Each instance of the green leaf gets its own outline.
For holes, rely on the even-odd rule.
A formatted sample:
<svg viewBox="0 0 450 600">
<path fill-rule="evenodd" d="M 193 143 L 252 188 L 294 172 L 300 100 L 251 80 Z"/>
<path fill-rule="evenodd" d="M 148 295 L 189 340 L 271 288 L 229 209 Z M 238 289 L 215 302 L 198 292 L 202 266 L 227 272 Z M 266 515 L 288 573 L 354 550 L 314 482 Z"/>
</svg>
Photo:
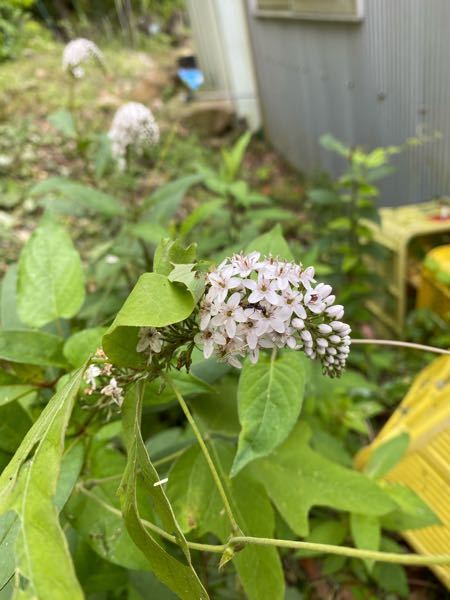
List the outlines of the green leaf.
<svg viewBox="0 0 450 600">
<path fill-rule="evenodd" d="M 176 283 L 182 283 L 191 293 L 196 304 L 199 301 L 203 294 L 205 289 L 205 275 L 195 270 L 195 264 L 174 264 L 172 270 L 168 276 L 169 281 Z"/>
<path fill-rule="evenodd" d="M 12 511 L 10 511 L 0 516 L 0 589 L 1 591 L 13 574 L 15 569 L 16 563 L 14 549 L 17 536 L 19 529 L 19 521 L 16 514 Z"/>
<path fill-rule="evenodd" d="M 232 149 L 222 149 L 222 157 L 224 165 L 223 175 L 227 182 L 233 182 L 239 172 L 247 148 L 251 140 L 252 135 L 252 131 L 247 131 L 241 136 L 235 144 Z"/>
<path fill-rule="evenodd" d="M 61 462 L 61 466 L 55 494 L 53 501 L 59 513 L 62 510 L 70 496 L 80 474 L 83 464 L 85 453 L 85 449 L 82 442 L 78 440 L 64 452 Z"/>
<path fill-rule="evenodd" d="M 379 550 L 381 537 L 380 520 L 376 516 L 363 514 L 351 513 L 350 518 L 350 528 L 353 540 L 357 548 L 362 549 L 375 551 Z M 365 559 L 364 562 L 366 565 L 369 572 L 372 570 L 374 563 L 373 559 Z"/>
<path fill-rule="evenodd" d="M 0 504 L 11 503 L 11 493 L 17 482 L 16 497 L 12 499 L 12 507 L 17 512 L 21 524 L 16 543 L 17 572 L 29 581 L 29 591 L 38 597 L 60 600 L 70 598 L 75 600 L 83 598 L 83 593 L 76 578 L 65 536 L 59 523 L 57 511 L 53 501 L 56 491 L 64 445 L 65 433 L 84 369 L 79 369 L 72 376 L 63 389 L 54 396 L 32 428 L 25 437 L 20 447 L 0 478 Z M 29 451 L 39 438 L 39 442 L 33 457 L 19 470 Z"/>
<path fill-rule="evenodd" d="M 60 203 L 64 206 L 69 208 L 73 205 L 75 212 L 79 211 L 80 207 L 90 212 L 98 213 L 108 217 L 125 216 L 125 209 L 117 198 L 90 186 L 78 183 L 62 177 L 53 177 L 40 182 L 31 188 L 30 194 L 36 196 L 53 196 L 57 198 L 56 207 Z"/>
<path fill-rule="evenodd" d="M 22 440 L 33 423 L 29 415 L 19 403 L 8 403 L 0 407 L 0 450 L 12 453 L 18 448 Z"/>
<path fill-rule="evenodd" d="M 201 204 L 194 209 L 184 220 L 180 225 L 179 234 L 181 237 L 185 237 L 199 224 L 207 220 L 221 209 L 224 203 L 224 201 L 220 199 L 215 199 Z"/>
<path fill-rule="evenodd" d="M 198 183 L 203 179 L 202 175 L 196 174 L 189 175 L 168 183 L 161 187 L 143 202 L 143 208 L 148 209 L 145 216 L 145 220 L 164 225 L 166 225 L 175 214 L 180 204 L 190 187 Z"/>
<path fill-rule="evenodd" d="M 286 352 L 278 356 L 273 352 L 271 358 L 263 354 L 257 363 L 253 365 L 249 362 L 245 364 L 240 377 L 238 392 L 238 404 L 239 418 L 242 429 L 239 436 L 238 449 L 233 465 L 231 475 L 235 475 L 246 465 L 257 458 L 267 456 L 286 439 L 294 426 L 300 413 L 303 399 L 305 379 L 304 360 L 300 353 Z"/>
<path fill-rule="evenodd" d="M 16 293 L 17 283 L 17 265 L 12 263 L 8 268 L 1 283 L 0 312 L 0 327 L 3 329 L 27 329 L 27 327 L 20 319 L 17 313 L 17 297 Z"/>
<path fill-rule="evenodd" d="M 326 149 L 337 153 L 344 157 L 348 157 L 350 153 L 350 149 L 348 148 L 338 140 L 334 136 L 330 134 L 325 134 L 320 137 L 320 144 Z"/>
<path fill-rule="evenodd" d="M 50 114 L 48 117 L 48 121 L 59 131 L 69 138 L 75 138 L 77 134 L 75 123 L 73 116 L 70 111 L 64 109 L 60 109 L 55 112 Z"/>
<path fill-rule="evenodd" d="M 132 367 L 145 364 L 146 358 L 143 354 L 136 351 L 138 328 L 143 327 L 161 327 L 184 320 L 192 313 L 195 303 L 192 294 L 182 285 L 171 283 L 165 276 L 155 273 L 144 273 L 140 278 L 111 326 L 103 338 L 103 348 L 112 362 L 119 365 Z"/>
<path fill-rule="evenodd" d="M 400 565 L 380 562 L 375 564 L 372 575 L 373 579 L 376 581 L 380 588 L 389 594 L 397 594 L 402 598 L 410 598 L 408 579 L 405 568 Z M 402 547 L 389 538 L 383 538 L 381 544 L 381 550 L 385 552 L 392 552 L 396 553 L 404 551 Z"/>
<path fill-rule="evenodd" d="M 24 323 L 34 327 L 41 327 L 59 318 L 71 318 L 80 310 L 85 295 L 83 270 L 79 255 L 66 231 L 55 223 L 47 222 L 40 225 L 32 235 L 23 249 L 20 257 L 19 264 L 17 296 L 19 316 Z"/>
<path fill-rule="evenodd" d="M 405 432 L 395 437 L 390 439 L 379 446 L 372 452 L 366 465 L 364 471 L 368 476 L 374 479 L 379 479 L 388 473 L 391 469 L 395 467 L 404 455 L 409 445 L 409 434 Z"/>
<path fill-rule="evenodd" d="M 347 533 L 347 527 L 343 522 L 335 520 L 329 520 L 325 521 L 322 521 L 312 527 L 309 535 L 305 539 L 305 541 L 315 543 L 335 545 L 341 545 L 345 540 Z M 300 550 L 296 552 L 296 556 L 307 557 L 321 556 L 320 552 L 304 550 Z"/>
<path fill-rule="evenodd" d="M 0 385 L 0 407 L 4 405 L 24 397 L 36 391 L 36 387 L 29 385 L 18 383 L 6 385 Z M 1 383 L 1 376 L 0 381 Z"/>
<path fill-rule="evenodd" d="M 150 461 L 140 433 L 141 395 L 138 386 L 134 386 L 126 396 L 123 408 L 124 439 L 127 447 L 128 459 L 126 469 L 121 484 L 121 501 L 122 511 L 128 532 L 136 545 L 144 554 L 153 573 L 183 600 L 207 600 L 209 596 L 198 578 L 190 562 L 189 551 L 183 536 L 173 515 L 171 507 L 161 486 L 154 487 L 154 483 L 160 479 Z M 164 549 L 150 531 L 144 527 L 140 517 L 136 493 L 136 486 L 138 470 L 138 464 L 143 470 L 143 475 L 148 486 L 148 492 L 156 506 L 159 515 L 166 526 L 172 524 L 171 532 L 174 532 L 180 546 L 184 552 L 188 564 L 183 563 L 176 559 Z"/>
<path fill-rule="evenodd" d="M 21 363 L 42 366 L 66 367 L 67 366 L 62 353 L 63 347 L 63 340 L 56 336 L 39 331 L 23 330 L 9 330 L 5 331 L 0 331 L 0 359 L 16 363 Z"/>
<path fill-rule="evenodd" d="M 170 471 L 167 492 L 183 530 L 187 532 L 193 530 L 199 535 L 208 532 L 215 534 L 222 542 L 226 542 L 230 534 L 230 525 L 218 493 L 201 450 L 196 446 L 187 451 L 179 458 Z M 232 464 L 233 452 L 230 446 L 222 442 L 211 442 L 209 446 L 225 487 L 240 528 L 248 535 L 267 537 L 273 537 L 275 525 L 274 513 L 263 487 L 245 471 L 231 480 L 227 476 Z M 264 547 L 249 546 L 234 555 L 233 562 L 249 600 L 282 600 L 284 596 L 284 578 L 279 555 L 274 547 Z"/>
<path fill-rule="evenodd" d="M 65 342 L 63 350 L 64 355 L 69 363 L 75 368 L 81 366 L 88 359 L 91 354 L 95 353 L 96 349 L 101 346 L 102 338 L 107 329 L 102 327 L 96 327 L 98 328 L 85 329 L 74 334 Z"/>
<path fill-rule="evenodd" d="M 287 260 L 293 260 L 293 255 L 286 241 L 283 236 L 281 227 L 279 224 L 275 226 L 268 232 L 260 236 L 247 245 L 245 250 L 247 253 L 253 251 L 258 251 L 263 255 L 271 255 Z"/>
<path fill-rule="evenodd" d="M 323 457 L 309 447 L 311 433 L 309 428 L 305 423 L 299 422 L 285 443 L 268 458 L 259 460 L 252 465 L 252 471 L 265 486 L 269 495 L 286 522 L 297 535 L 304 536 L 308 535 L 308 514 L 312 506 L 324 506 L 343 511 L 356 512 L 363 507 L 367 515 L 383 515 L 392 510 L 395 506 L 388 496 L 381 490 L 377 484 L 361 473 L 346 468 Z"/>
<path fill-rule="evenodd" d="M 397 505 L 397 509 L 382 518 L 382 526 L 387 529 L 398 531 L 421 528 L 441 524 L 441 521 L 428 505 L 411 489 L 400 483 L 386 482 L 383 489 Z"/>
<path fill-rule="evenodd" d="M 127 225 L 125 231 L 133 236 L 141 239 L 150 244 L 157 245 L 161 242 L 162 239 L 166 238 L 169 234 L 168 230 L 163 226 L 153 222 L 139 222 L 141 223 Z"/>
<path fill-rule="evenodd" d="M 166 239 L 161 240 L 155 251 L 153 262 L 153 272 L 168 276 L 173 268 L 173 264 L 186 264 L 193 263 L 196 258 L 196 244 L 192 244 L 185 248 L 175 240 Z"/>
</svg>

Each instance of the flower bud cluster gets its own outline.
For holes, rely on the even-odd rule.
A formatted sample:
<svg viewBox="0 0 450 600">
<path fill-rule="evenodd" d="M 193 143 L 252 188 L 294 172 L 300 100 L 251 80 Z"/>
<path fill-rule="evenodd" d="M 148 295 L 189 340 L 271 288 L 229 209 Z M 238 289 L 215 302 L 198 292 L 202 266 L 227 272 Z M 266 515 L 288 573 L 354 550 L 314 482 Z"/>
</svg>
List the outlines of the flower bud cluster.
<svg viewBox="0 0 450 600">
<path fill-rule="evenodd" d="M 107 362 L 102 363 L 93 363 L 89 365 L 84 374 L 84 378 L 88 386 L 85 390 L 86 395 L 91 395 L 96 392 L 103 396 L 112 399 L 121 408 L 124 398 L 123 389 L 120 387 L 114 374 L 114 368 L 112 364 Z M 96 357 L 100 359 L 106 359 L 106 355 L 104 354 L 102 349 L 97 349 Z"/>
<path fill-rule="evenodd" d="M 160 133 L 158 125 L 151 111 L 141 103 L 133 102 L 128 102 L 120 107 L 116 112 L 111 125 L 108 135 L 111 141 L 112 156 L 116 159 L 120 169 L 124 170 L 126 166 L 126 154 L 128 149 L 131 148 L 138 153 L 142 153 L 144 149 L 157 145 L 160 138 Z"/>
<path fill-rule="evenodd" d="M 334 377 L 340 374 L 345 365 L 349 350 L 351 328 L 341 320 L 344 315 L 344 307 L 334 304 L 335 300 L 331 286 L 323 283 L 316 284 L 313 267 L 303 268 L 297 264 L 280 260 L 271 256 L 262 259 L 258 251 L 247 255 L 238 254 L 222 262 L 217 269 L 208 274 L 206 293 L 200 305 L 200 332 L 196 337 L 196 342 L 203 347 L 204 357 L 214 356 L 238 368 L 241 367 L 241 359 L 248 356 L 253 363 L 257 362 L 260 349 L 287 347 L 296 350 L 302 350 L 310 359 L 320 359 L 325 374 Z"/>
<path fill-rule="evenodd" d="M 62 66 L 64 71 L 70 73 L 74 78 L 78 79 L 83 77 L 85 73 L 81 65 L 88 60 L 92 58 L 95 59 L 102 67 L 104 64 L 104 58 L 102 53 L 95 43 L 85 38 L 78 38 L 71 41 L 65 46 L 63 53 Z"/>
</svg>

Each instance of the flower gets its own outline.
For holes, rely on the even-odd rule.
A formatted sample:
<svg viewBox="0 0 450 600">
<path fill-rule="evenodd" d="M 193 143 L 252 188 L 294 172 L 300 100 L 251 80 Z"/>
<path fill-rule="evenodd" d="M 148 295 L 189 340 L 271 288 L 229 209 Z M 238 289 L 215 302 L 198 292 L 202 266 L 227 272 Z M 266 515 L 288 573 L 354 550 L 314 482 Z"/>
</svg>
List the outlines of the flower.
<svg viewBox="0 0 450 600">
<path fill-rule="evenodd" d="M 81 64 L 92 58 L 104 69 L 104 58 L 102 53 L 95 43 L 85 38 L 78 38 L 69 42 L 65 47 L 63 52 L 62 65 L 64 71 L 70 73 L 73 77 L 78 79 L 84 76 L 84 70 L 81 66 Z"/>
<path fill-rule="evenodd" d="M 161 352 L 163 344 L 162 335 L 156 328 L 152 327 L 141 327 L 138 333 L 138 342 L 136 346 L 136 352 L 148 352 L 149 356 L 148 361 L 150 363 L 154 354 L 157 354 Z"/>
<path fill-rule="evenodd" d="M 84 378 L 87 383 L 93 392 L 96 388 L 96 379 L 102 374 L 102 369 L 98 366 L 94 364 L 90 364 L 85 373 Z"/>
<path fill-rule="evenodd" d="M 349 351 L 351 328 L 342 321 L 344 310 L 341 305 L 334 305 L 335 297 L 329 284 L 315 283 L 313 266 L 308 268 L 270 256 L 262 259 L 258 252 L 246 255 L 240 253 L 224 261 L 207 276 L 206 290 L 199 308 L 200 332 L 194 339 L 203 349 L 205 359 L 214 356 L 237 368 L 241 368 L 241 359 L 248 357 L 252 363 L 258 360 L 260 350 L 266 348 L 287 348 L 303 351 L 308 358 L 320 360 L 325 373 L 331 376 L 338 376 L 344 368 Z"/>
<path fill-rule="evenodd" d="M 101 394 L 110 397 L 117 403 L 119 407 L 122 406 L 124 398 L 123 395 L 123 389 L 118 385 L 117 380 L 113 377 L 107 385 L 101 389 Z"/>
<path fill-rule="evenodd" d="M 112 155 L 116 160 L 121 170 L 124 170 L 126 166 L 126 153 L 129 148 L 133 148 L 136 152 L 140 154 L 147 148 L 157 145 L 160 138 L 160 133 L 159 128 L 151 111 L 147 107 L 140 103 L 134 102 L 128 102 L 121 106 L 115 113 L 108 135 L 110 139 Z"/>
</svg>

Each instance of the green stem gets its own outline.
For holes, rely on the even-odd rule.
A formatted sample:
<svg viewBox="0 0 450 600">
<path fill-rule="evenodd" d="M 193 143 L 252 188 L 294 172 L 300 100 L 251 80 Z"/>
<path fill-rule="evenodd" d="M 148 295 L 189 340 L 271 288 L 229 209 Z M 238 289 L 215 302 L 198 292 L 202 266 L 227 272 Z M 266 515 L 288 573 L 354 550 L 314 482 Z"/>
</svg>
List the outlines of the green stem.
<svg viewBox="0 0 450 600">
<path fill-rule="evenodd" d="M 232 527 L 233 533 L 240 533 L 240 529 L 234 516 L 222 482 L 200 431 L 183 397 L 168 374 L 164 374 L 164 378 L 173 390 L 182 409 L 196 437 L 207 463 L 219 493 L 222 499 L 224 506 Z"/>
<path fill-rule="evenodd" d="M 188 548 L 200 551 L 221 554 L 230 547 L 247 545 L 268 546 L 292 549 L 299 549 L 362 559 L 371 559 L 378 562 L 392 563 L 406 565 L 424 566 L 439 565 L 450 565 L 450 555 L 426 555 L 394 553 L 357 549 L 351 547 L 300 541 L 244 536 L 231 537 L 227 544 L 206 544 L 187 541 Z M 121 511 L 107 503 L 80 484 L 75 488 L 111 513 L 122 518 Z M 174 544 L 178 544 L 177 538 L 147 520 L 140 519 L 141 523 L 148 529 Z"/>
</svg>

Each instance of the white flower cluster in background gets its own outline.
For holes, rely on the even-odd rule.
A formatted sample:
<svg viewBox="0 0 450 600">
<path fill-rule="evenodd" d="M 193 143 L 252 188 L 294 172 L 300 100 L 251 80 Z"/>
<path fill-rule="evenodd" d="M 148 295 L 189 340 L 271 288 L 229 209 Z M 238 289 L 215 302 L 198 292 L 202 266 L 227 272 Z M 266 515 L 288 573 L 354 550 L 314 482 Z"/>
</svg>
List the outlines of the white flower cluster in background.
<svg viewBox="0 0 450 600">
<path fill-rule="evenodd" d="M 269 256 L 262 259 L 257 251 L 247 255 L 238 254 L 222 262 L 217 269 L 208 274 L 206 293 L 200 305 L 200 332 L 195 339 L 203 348 L 204 356 L 208 358 L 213 355 L 237 368 L 241 367 L 241 359 L 248 356 L 252 362 L 257 362 L 260 349 L 287 347 L 296 350 L 302 350 L 310 359 L 320 359 L 325 373 L 331 376 L 338 376 L 344 367 L 349 353 L 351 328 L 341 320 L 345 314 L 343 306 L 334 304 L 335 298 L 330 285 L 315 282 L 313 267 L 303 268 L 299 265 Z"/>
<path fill-rule="evenodd" d="M 102 53 L 95 43 L 85 38 L 78 38 L 71 41 L 65 46 L 63 53 L 62 65 L 64 71 L 69 73 L 78 79 L 83 77 L 85 73 L 83 68 L 81 65 L 92 58 L 98 62 L 103 68 L 104 64 L 104 58 Z"/>
<path fill-rule="evenodd" d="M 157 145 L 160 137 L 160 133 L 158 125 L 151 111 L 141 103 L 133 102 L 128 102 L 120 107 L 115 114 L 108 135 L 111 141 L 111 148 L 113 156 L 117 161 L 119 166 L 122 170 L 126 168 L 126 154 L 128 148 L 133 148 L 137 153 L 141 153 L 144 149 Z"/>
<path fill-rule="evenodd" d="M 102 364 L 90 364 L 84 374 L 84 378 L 88 386 L 85 391 L 86 394 L 91 395 L 95 392 L 113 400 L 121 408 L 124 399 L 123 390 L 118 384 L 117 380 L 113 375 L 114 368 L 112 364 L 106 362 Z M 105 359 L 106 357 L 102 349 L 97 349 L 96 355 L 98 358 Z"/>
</svg>

